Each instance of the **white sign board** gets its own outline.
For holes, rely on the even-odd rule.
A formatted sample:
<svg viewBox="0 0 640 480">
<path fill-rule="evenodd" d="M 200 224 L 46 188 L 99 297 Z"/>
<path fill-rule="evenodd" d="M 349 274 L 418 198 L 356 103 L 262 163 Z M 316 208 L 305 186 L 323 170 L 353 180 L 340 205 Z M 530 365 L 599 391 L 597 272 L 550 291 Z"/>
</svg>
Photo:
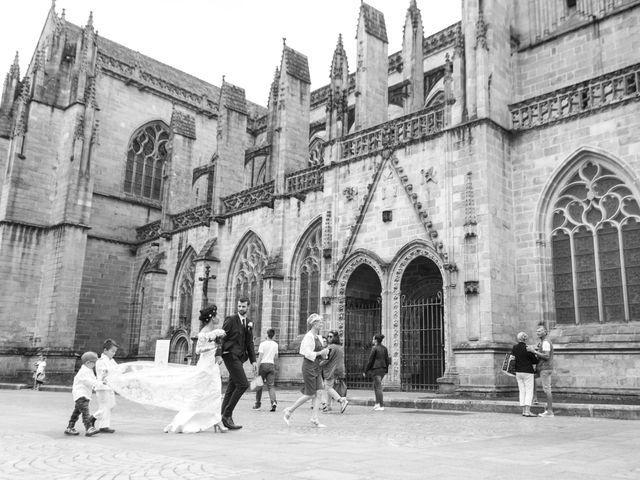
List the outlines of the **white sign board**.
<svg viewBox="0 0 640 480">
<path fill-rule="evenodd" d="M 170 340 L 157 340 L 156 343 L 155 356 L 154 360 L 156 364 L 163 365 L 167 365 L 169 356 L 170 344 Z"/>
</svg>

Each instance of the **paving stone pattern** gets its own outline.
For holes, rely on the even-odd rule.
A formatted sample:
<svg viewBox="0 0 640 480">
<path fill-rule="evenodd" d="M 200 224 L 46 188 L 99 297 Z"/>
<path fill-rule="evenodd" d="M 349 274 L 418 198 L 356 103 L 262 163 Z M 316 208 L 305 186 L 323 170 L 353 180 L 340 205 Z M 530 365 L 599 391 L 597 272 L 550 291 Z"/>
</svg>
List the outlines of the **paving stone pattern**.
<svg viewBox="0 0 640 480">
<path fill-rule="evenodd" d="M 241 431 L 223 434 L 208 432 L 192 435 L 164 434 L 161 429 L 173 416 L 171 411 L 145 407 L 120 399 L 113 415 L 114 435 L 64 437 L 63 431 L 73 406 L 69 392 L 0 391 L 0 479 L 308 479 L 455 479 L 489 479 L 512 478 L 514 472 L 563 479 L 640 479 L 640 421 L 572 417 L 526 418 L 512 414 L 390 408 L 383 412 L 373 412 L 370 407 L 350 405 L 345 414 L 329 413 L 320 417 L 328 428 L 318 429 L 309 426 L 310 411 L 305 405 L 295 412 L 291 427 L 284 425 L 281 410 L 295 400 L 294 392 L 281 392 L 279 412 L 251 411 L 252 396 L 247 393 L 236 409 L 235 422 L 245 425 Z M 84 434 L 80 421 L 76 427 Z"/>
</svg>

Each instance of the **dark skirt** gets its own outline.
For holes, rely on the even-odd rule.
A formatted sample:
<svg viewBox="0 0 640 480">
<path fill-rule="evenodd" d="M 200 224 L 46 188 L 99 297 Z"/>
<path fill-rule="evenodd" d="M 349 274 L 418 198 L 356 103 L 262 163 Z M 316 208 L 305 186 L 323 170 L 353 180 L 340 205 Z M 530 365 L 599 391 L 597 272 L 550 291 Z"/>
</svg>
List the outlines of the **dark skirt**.
<svg viewBox="0 0 640 480">
<path fill-rule="evenodd" d="M 323 389 L 323 384 L 319 362 L 313 362 L 304 357 L 302 365 L 302 373 L 304 384 L 303 388 L 301 390 L 304 395 L 315 395 L 317 391 Z"/>
</svg>

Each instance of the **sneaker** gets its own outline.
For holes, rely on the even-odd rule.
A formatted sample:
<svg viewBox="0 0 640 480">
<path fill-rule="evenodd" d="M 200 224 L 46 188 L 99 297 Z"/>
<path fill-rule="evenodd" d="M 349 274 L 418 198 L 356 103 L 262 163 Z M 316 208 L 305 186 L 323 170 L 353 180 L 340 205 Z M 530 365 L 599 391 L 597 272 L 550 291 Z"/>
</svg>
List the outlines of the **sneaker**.
<svg viewBox="0 0 640 480">
<path fill-rule="evenodd" d="M 65 429 L 64 434 L 66 435 L 75 436 L 79 435 L 79 433 L 76 429 L 72 427 L 69 427 Z"/>
<path fill-rule="evenodd" d="M 97 428 L 93 427 L 89 427 L 86 432 L 85 435 L 86 436 L 93 436 L 99 433 L 99 431 Z"/>
<path fill-rule="evenodd" d="M 385 410 L 384 406 L 382 406 L 376 405 L 373 410 L 376 411 L 383 411 Z"/>
<path fill-rule="evenodd" d="M 261 408 L 261 404 L 260 403 L 256 403 L 252 408 L 254 410 L 259 410 Z"/>
<path fill-rule="evenodd" d="M 115 433 L 115 430 L 108 427 L 102 427 L 104 428 L 100 428 L 99 431 L 101 433 L 111 433 L 109 434 Z"/>
<path fill-rule="evenodd" d="M 288 427 L 289 426 L 290 426 L 291 411 L 290 413 L 289 409 L 286 409 L 282 412 L 284 413 L 283 418 Z"/>
<path fill-rule="evenodd" d="M 271 407 L 270 412 L 275 412 L 277 407 L 277 404 L 275 403 L 273 403 Z"/>
<path fill-rule="evenodd" d="M 377 410 L 381 407 L 380 406 L 379 404 L 375 404 L 373 408 L 373 410 Z"/>
<path fill-rule="evenodd" d="M 330 407 L 326 406 L 320 410 L 324 413 L 328 413 L 334 410 Z"/>
<path fill-rule="evenodd" d="M 318 421 L 320 420 L 315 419 L 311 419 L 310 422 L 312 427 L 319 428 L 326 428 L 326 425 L 323 424 Z"/>
<path fill-rule="evenodd" d="M 341 407 L 340 412 L 342 415 L 346 409 L 349 403 L 349 401 L 345 398 L 347 397 L 343 397 L 342 401 L 341 402 Z"/>
<path fill-rule="evenodd" d="M 545 410 L 543 413 L 539 414 L 540 417 L 553 417 L 555 416 L 553 412 L 550 412 Z"/>
</svg>

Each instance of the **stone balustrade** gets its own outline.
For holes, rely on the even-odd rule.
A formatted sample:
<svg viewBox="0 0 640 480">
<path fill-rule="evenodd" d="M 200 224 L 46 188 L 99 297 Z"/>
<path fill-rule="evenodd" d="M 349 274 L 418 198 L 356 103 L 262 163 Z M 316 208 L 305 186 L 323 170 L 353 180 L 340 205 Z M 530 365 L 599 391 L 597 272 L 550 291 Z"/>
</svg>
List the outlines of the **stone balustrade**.
<svg viewBox="0 0 640 480">
<path fill-rule="evenodd" d="M 274 182 L 270 181 L 261 185 L 244 190 L 232 195 L 222 198 L 222 201 L 225 207 L 226 212 L 230 213 L 248 209 L 254 207 L 258 206 L 264 203 L 268 203 L 272 201 L 274 192 Z"/>
<path fill-rule="evenodd" d="M 160 220 L 156 220 L 156 221 L 149 223 L 138 228 L 136 228 L 136 240 L 141 243 L 153 239 L 160 237 L 160 228 L 161 224 Z"/>
<path fill-rule="evenodd" d="M 600 108 L 640 98 L 640 63 L 630 67 L 612 72 L 581 83 L 569 86 L 510 106 L 512 125 L 513 130 L 524 130 L 534 128 L 579 115 L 590 113 Z"/>
<path fill-rule="evenodd" d="M 197 225 L 208 224 L 212 217 L 212 213 L 211 206 L 206 203 L 182 212 L 171 217 L 174 230 L 181 230 L 192 227 Z"/>
<path fill-rule="evenodd" d="M 293 173 L 286 176 L 286 187 L 287 193 L 302 193 L 304 192 L 323 189 L 324 175 L 322 166 L 316 166 Z"/>
<path fill-rule="evenodd" d="M 340 161 L 351 160 L 377 153 L 391 146 L 397 147 L 442 131 L 444 127 L 444 108 L 441 105 L 414 113 L 350 135 L 340 141 Z"/>
</svg>

